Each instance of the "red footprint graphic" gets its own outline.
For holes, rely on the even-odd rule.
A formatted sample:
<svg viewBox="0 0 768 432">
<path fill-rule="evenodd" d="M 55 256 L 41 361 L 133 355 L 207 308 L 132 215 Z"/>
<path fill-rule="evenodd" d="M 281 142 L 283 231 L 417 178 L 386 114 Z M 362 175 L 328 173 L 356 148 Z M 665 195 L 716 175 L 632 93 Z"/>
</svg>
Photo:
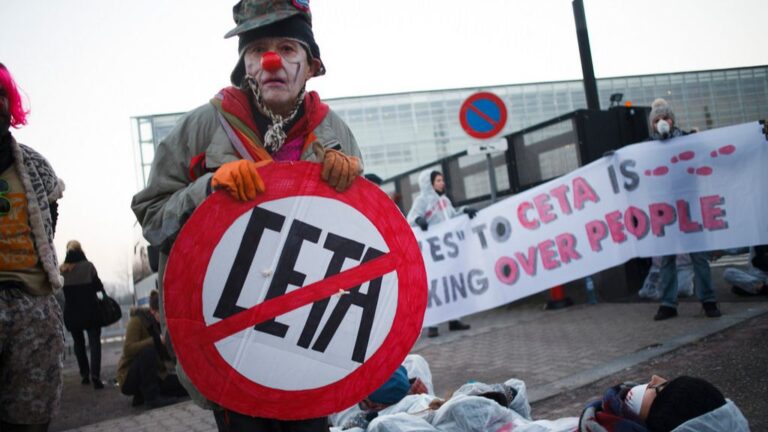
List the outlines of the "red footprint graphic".
<svg viewBox="0 0 768 432">
<path fill-rule="evenodd" d="M 691 151 L 685 151 L 677 155 L 672 157 L 670 162 L 674 164 L 679 162 L 680 161 L 687 161 L 693 159 L 695 156 L 695 152 Z"/>
<path fill-rule="evenodd" d="M 712 151 L 710 154 L 713 158 L 718 156 L 718 154 L 720 155 L 724 155 L 724 156 L 733 154 L 736 150 L 736 146 L 728 144 L 730 145 L 728 145 L 724 146 L 715 151 Z"/>
<path fill-rule="evenodd" d="M 708 176 L 712 174 L 713 172 L 713 168 L 706 166 L 702 167 L 696 168 L 691 167 L 687 168 L 687 172 L 692 175 L 694 174 L 704 176 Z"/>
<path fill-rule="evenodd" d="M 645 176 L 662 176 L 666 175 L 669 171 L 669 168 L 665 166 L 659 166 L 652 171 L 650 170 L 645 170 L 644 172 Z"/>
</svg>

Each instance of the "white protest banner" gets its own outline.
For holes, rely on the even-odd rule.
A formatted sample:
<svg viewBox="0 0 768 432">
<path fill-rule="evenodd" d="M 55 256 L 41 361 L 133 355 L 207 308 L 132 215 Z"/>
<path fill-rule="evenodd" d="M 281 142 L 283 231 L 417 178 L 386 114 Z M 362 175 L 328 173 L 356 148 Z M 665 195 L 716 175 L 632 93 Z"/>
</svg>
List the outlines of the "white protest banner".
<svg viewBox="0 0 768 432">
<path fill-rule="evenodd" d="M 429 290 L 425 326 L 495 307 L 623 263 L 632 258 L 711 250 L 768 243 L 768 144 L 759 124 L 755 122 L 666 140 L 632 145 L 561 177 L 485 208 L 472 220 L 462 216 L 431 227 L 426 233 L 414 228 L 427 269 Z"/>
<path fill-rule="evenodd" d="M 167 322 L 179 362 L 198 390 L 207 398 L 224 407 L 246 415 L 289 420 L 320 417 L 356 404 L 385 382 L 403 360 L 420 334 L 426 302 L 426 272 L 412 231 L 393 202 L 376 186 L 361 178 L 341 194 L 320 179 L 320 163 L 277 163 L 258 169 L 268 188 L 253 201 L 239 202 L 224 192 L 215 192 L 196 209 L 174 243 L 164 277 L 164 297 Z"/>
</svg>

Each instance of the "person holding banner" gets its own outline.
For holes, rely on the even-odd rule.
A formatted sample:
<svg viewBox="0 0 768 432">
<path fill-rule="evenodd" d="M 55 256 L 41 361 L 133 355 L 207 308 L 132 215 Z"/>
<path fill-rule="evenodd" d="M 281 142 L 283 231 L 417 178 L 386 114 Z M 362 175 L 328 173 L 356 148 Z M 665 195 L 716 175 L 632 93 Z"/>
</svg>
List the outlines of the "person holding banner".
<svg viewBox="0 0 768 432">
<path fill-rule="evenodd" d="M 234 199 L 245 201 L 254 199 L 268 187 L 259 175 L 259 168 L 273 161 L 309 160 L 323 163 L 321 178 L 339 192 L 345 191 L 362 171 L 361 154 L 355 139 L 348 127 L 320 98 L 316 92 L 306 91 L 305 84 L 310 78 L 323 75 L 326 71 L 314 38 L 308 0 L 241 0 L 232 8 L 236 27 L 224 37 L 238 36 L 239 58 L 230 77 L 232 85 L 221 90 L 206 104 L 188 113 L 158 146 L 146 188 L 133 197 L 132 207 L 148 241 L 161 249 L 159 278 L 162 282 L 168 254 L 177 235 L 191 213 L 215 190 L 226 190 Z M 314 431 L 327 430 L 326 418 L 286 422 L 247 416 L 209 403 L 190 383 L 178 365 L 180 379 L 196 402 L 208 408 L 213 408 L 219 431 L 246 430 Z"/>
<path fill-rule="evenodd" d="M 424 170 L 419 177 L 419 183 L 420 193 L 415 200 L 407 216 L 407 221 L 413 226 L 418 226 L 425 232 L 430 225 L 438 224 L 448 219 L 465 214 L 471 219 L 476 216 L 478 210 L 468 207 L 464 207 L 459 211 L 455 209 L 446 193 L 445 179 L 441 172 L 434 170 Z M 468 330 L 471 326 L 457 319 L 449 321 L 449 330 L 453 331 Z M 439 335 L 438 327 L 428 327 L 428 337 L 433 338 Z"/>
<path fill-rule="evenodd" d="M 694 274 L 694 288 L 703 308 L 705 315 L 712 318 L 720 317 L 721 313 L 717 305 L 711 278 L 710 268 L 708 258 L 708 251 L 690 253 Z M 660 272 L 661 304 L 654 318 L 657 321 L 669 319 L 677 316 L 677 300 L 678 294 L 676 254 L 662 257 Z M 675 114 L 666 100 L 659 98 L 652 103 L 652 107 L 649 117 L 649 126 L 651 130 L 651 135 L 650 139 L 663 141 L 670 138 L 686 135 L 675 123 Z"/>
</svg>

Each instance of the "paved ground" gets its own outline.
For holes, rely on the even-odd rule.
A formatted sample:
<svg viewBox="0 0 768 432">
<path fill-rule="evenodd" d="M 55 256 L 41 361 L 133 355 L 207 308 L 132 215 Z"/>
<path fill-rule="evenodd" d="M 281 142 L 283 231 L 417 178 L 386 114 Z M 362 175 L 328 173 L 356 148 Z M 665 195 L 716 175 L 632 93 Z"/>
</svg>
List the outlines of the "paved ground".
<svg viewBox="0 0 768 432">
<path fill-rule="evenodd" d="M 717 319 L 704 318 L 697 302 L 690 300 L 681 303 L 678 318 L 662 322 L 651 321 L 658 304 L 631 299 L 627 301 L 592 305 L 578 304 L 570 308 L 553 311 L 541 310 L 546 297 L 542 296 L 465 318 L 474 327 L 466 332 L 450 332 L 441 327 L 441 336 L 435 339 L 421 338 L 414 347 L 413 352 L 423 355 L 431 365 L 437 394 L 443 397 L 469 379 L 494 383 L 514 376 L 526 381 L 537 419 L 578 415 L 585 402 L 600 395 L 605 388 L 619 381 L 647 379 L 652 372 L 667 376 L 685 374 L 700 376 L 712 381 L 741 406 L 756 431 L 768 428 L 768 382 L 764 366 L 768 359 L 768 297 L 744 299 L 733 296 L 719 278 L 722 267 L 713 270 L 724 317 Z M 54 421 L 50 430 L 97 431 L 211 431 L 216 430 L 211 415 L 188 402 L 152 411 L 130 408 L 130 398 L 121 396 L 116 388 L 112 387 L 98 392 L 80 385 L 75 368 L 70 360 L 68 364 L 62 413 Z M 119 346 L 111 345 L 105 358 L 105 377 L 113 376 L 115 356 L 119 354 Z"/>
</svg>

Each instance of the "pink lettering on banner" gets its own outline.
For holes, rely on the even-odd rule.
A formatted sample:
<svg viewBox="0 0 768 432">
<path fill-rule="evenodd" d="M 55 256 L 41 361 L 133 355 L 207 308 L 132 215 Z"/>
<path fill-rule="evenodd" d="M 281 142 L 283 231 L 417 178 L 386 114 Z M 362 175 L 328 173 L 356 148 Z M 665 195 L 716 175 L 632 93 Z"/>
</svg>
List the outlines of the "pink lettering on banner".
<svg viewBox="0 0 768 432">
<path fill-rule="evenodd" d="M 565 233 L 557 236 L 555 240 L 560 258 L 563 263 L 568 264 L 572 260 L 577 260 L 581 258 L 581 255 L 575 250 L 576 242 L 576 238 L 573 234 L 569 233 Z"/>
<path fill-rule="evenodd" d="M 677 200 L 676 204 L 679 221 L 680 230 L 685 233 L 697 232 L 702 230 L 702 225 L 697 222 L 692 220 L 690 214 L 690 206 L 688 202 L 684 200 Z"/>
<path fill-rule="evenodd" d="M 585 202 L 590 201 L 598 204 L 599 199 L 596 193 L 585 179 L 581 177 L 575 177 L 573 180 L 574 207 L 579 210 L 583 209 Z"/>
<path fill-rule="evenodd" d="M 670 205 L 666 203 L 654 203 L 649 206 L 650 214 L 651 230 L 653 234 L 659 237 L 663 237 L 665 234 L 665 226 L 671 225 L 675 223 L 676 217 L 674 208 Z"/>
<path fill-rule="evenodd" d="M 496 276 L 500 282 L 509 285 L 513 285 L 517 280 L 519 276 L 519 269 L 517 263 L 511 257 L 502 256 L 497 261 L 495 267 Z"/>
<path fill-rule="evenodd" d="M 552 213 L 553 208 L 551 204 L 549 204 L 549 197 L 546 193 L 535 196 L 533 200 L 539 216 L 540 221 L 545 224 L 554 220 L 558 218 L 556 215 Z"/>
<path fill-rule="evenodd" d="M 607 237 L 607 229 L 605 223 L 599 220 L 595 220 L 587 223 L 586 228 L 587 234 L 590 244 L 591 249 L 596 252 L 600 252 L 602 249 L 600 242 Z"/>
<path fill-rule="evenodd" d="M 608 213 L 605 217 L 611 236 L 612 240 L 616 243 L 622 243 L 627 240 L 627 238 L 623 231 L 624 231 L 624 226 L 621 221 L 622 217 L 622 213 L 619 211 L 615 211 Z"/>
<path fill-rule="evenodd" d="M 705 196 L 700 198 L 702 218 L 704 227 L 709 230 L 719 230 L 728 228 L 728 223 L 720 218 L 726 215 L 725 209 L 718 207 L 725 204 L 725 199 L 718 195 L 712 195 L 710 196 Z"/>
<path fill-rule="evenodd" d="M 644 238 L 649 233 L 649 221 L 648 217 L 644 211 L 636 207 L 630 206 L 625 213 L 624 218 L 624 223 L 628 232 L 635 236 L 639 240 Z"/>
<path fill-rule="evenodd" d="M 517 211 L 518 219 L 520 223 L 523 227 L 528 229 L 533 230 L 538 228 L 540 224 L 538 220 L 531 220 L 527 219 L 527 212 L 533 208 L 533 206 L 530 202 L 524 201 L 518 207 Z"/>
<path fill-rule="evenodd" d="M 556 258 L 557 255 L 553 248 L 555 245 L 554 241 L 550 240 L 546 240 L 539 243 L 538 247 L 542 262 L 544 268 L 548 270 L 554 269 L 560 266 L 560 262 Z"/>
<path fill-rule="evenodd" d="M 520 252 L 515 252 L 516 257 L 526 274 L 530 276 L 536 276 L 537 247 L 529 247 L 528 250 L 527 256 Z"/>
<path fill-rule="evenodd" d="M 551 189 L 550 193 L 557 201 L 562 212 L 567 215 L 573 213 L 569 202 L 567 198 L 567 193 L 569 189 L 567 185 L 561 185 Z"/>
</svg>

